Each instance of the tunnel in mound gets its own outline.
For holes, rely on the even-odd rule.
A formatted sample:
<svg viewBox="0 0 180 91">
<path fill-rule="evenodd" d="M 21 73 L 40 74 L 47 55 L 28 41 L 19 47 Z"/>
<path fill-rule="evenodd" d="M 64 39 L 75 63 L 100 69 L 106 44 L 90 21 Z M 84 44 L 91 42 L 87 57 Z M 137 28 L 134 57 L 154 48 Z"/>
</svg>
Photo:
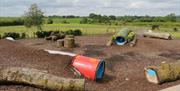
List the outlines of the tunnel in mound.
<svg viewBox="0 0 180 91">
<path fill-rule="evenodd" d="M 118 37 L 116 37 L 115 42 L 117 45 L 124 45 L 126 42 L 125 38 L 120 36 Z"/>
</svg>

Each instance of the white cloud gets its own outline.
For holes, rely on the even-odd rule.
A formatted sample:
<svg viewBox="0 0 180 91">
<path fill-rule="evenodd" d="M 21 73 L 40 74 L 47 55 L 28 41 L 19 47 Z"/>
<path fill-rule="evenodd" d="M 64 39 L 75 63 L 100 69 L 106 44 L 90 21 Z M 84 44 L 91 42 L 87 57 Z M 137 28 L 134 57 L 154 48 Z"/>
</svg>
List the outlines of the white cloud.
<svg viewBox="0 0 180 91">
<path fill-rule="evenodd" d="M 146 2 L 142 1 L 138 1 L 140 2 L 133 2 L 128 5 L 129 8 L 144 8 L 146 4 Z"/>
<path fill-rule="evenodd" d="M 41 9 L 45 12 L 46 15 L 67 15 L 71 14 L 78 15 L 87 15 L 92 12 L 100 14 L 112 15 L 166 15 L 170 13 L 175 13 L 179 15 L 180 15 L 180 0 L 0 0 L 0 16 L 19 16 L 23 15 L 24 11 L 33 3 L 37 3 Z"/>
</svg>

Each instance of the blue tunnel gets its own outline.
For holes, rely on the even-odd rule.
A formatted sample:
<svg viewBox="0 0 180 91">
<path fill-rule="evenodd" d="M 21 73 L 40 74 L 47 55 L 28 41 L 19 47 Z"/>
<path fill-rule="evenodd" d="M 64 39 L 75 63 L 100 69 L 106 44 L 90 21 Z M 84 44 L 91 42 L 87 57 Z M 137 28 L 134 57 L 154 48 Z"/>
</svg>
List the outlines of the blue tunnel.
<svg viewBox="0 0 180 91">
<path fill-rule="evenodd" d="M 96 81 L 101 80 L 104 74 L 105 68 L 105 61 L 104 60 L 100 60 L 100 61 L 96 70 L 96 74 L 95 77 L 96 75 L 95 79 Z"/>
<path fill-rule="evenodd" d="M 117 45 L 124 45 L 126 42 L 125 38 L 123 37 L 116 37 L 115 42 Z"/>
</svg>

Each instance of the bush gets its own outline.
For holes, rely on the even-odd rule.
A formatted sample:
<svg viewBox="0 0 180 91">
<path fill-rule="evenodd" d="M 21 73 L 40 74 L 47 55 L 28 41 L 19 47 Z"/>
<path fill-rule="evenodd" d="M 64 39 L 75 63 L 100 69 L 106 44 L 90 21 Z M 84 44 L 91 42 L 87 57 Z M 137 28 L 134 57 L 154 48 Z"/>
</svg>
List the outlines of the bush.
<svg viewBox="0 0 180 91">
<path fill-rule="evenodd" d="M 81 30 L 77 29 L 75 31 L 74 29 L 74 34 L 72 35 L 77 36 L 83 35 L 82 34 Z"/>
<path fill-rule="evenodd" d="M 1 38 L 1 33 L 0 35 L 0 40 Z"/>
<path fill-rule="evenodd" d="M 73 35 L 73 30 L 69 30 L 64 33 L 67 35 Z"/>
<path fill-rule="evenodd" d="M 47 21 L 47 24 L 53 24 L 53 20 L 49 18 Z"/>
<path fill-rule="evenodd" d="M 173 28 L 173 31 L 176 32 L 179 30 L 177 28 Z"/>
<path fill-rule="evenodd" d="M 26 37 L 26 33 L 21 33 L 21 39 L 25 39 Z"/>
<path fill-rule="evenodd" d="M 66 37 L 64 36 L 67 35 L 71 35 L 78 36 L 82 35 L 82 34 L 81 30 L 77 29 L 75 30 L 69 30 L 65 32 L 56 30 L 57 31 L 39 31 L 35 32 L 35 35 L 39 38 L 43 38 L 51 36 L 60 36 L 60 38 Z"/>
<path fill-rule="evenodd" d="M 55 30 L 57 31 L 52 31 L 50 35 L 54 35 L 59 33 L 61 31 Z"/>
<path fill-rule="evenodd" d="M 75 30 L 69 30 L 64 33 L 67 35 L 71 35 L 78 36 L 82 35 L 82 34 L 81 30 L 77 29 Z"/>
<path fill-rule="evenodd" d="M 157 25 L 152 25 L 152 30 L 158 29 L 159 31 L 159 27 L 161 26 Z"/>
<path fill-rule="evenodd" d="M 38 31 L 35 33 L 38 38 L 42 38 L 49 37 L 51 35 L 52 31 Z"/>
<path fill-rule="evenodd" d="M 63 20 L 62 23 L 64 24 L 68 24 L 70 23 L 65 20 Z"/>
<path fill-rule="evenodd" d="M 14 39 L 19 39 L 20 38 L 20 34 L 19 33 L 11 32 L 7 32 L 9 33 L 4 33 L 3 38 L 10 37 L 12 37 Z"/>
</svg>

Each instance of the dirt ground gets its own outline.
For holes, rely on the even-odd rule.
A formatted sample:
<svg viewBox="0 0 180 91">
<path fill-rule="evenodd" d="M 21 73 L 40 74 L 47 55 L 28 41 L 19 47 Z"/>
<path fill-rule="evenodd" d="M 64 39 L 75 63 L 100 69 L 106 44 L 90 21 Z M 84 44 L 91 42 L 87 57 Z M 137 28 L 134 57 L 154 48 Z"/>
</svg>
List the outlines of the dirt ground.
<svg viewBox="0 0 180 91">
<path fill-rule="evenodd" d="M 85 88 L 88 91 L 154 91 L 158 90 L 179 84 L 180 84 L 180 80 L 174 82 L 170 82 L 159 85 L 152 84 L 147 81 L 144 74 L 144 68 L 150 65 L 159 65 L 163 62 L 174 62 L 180 59 L 180 40 L 167 40 L 157 39 L 138 37 L 138 41 L 135 47 L 123 46 L 116 46 L 116 45 L 109 47 L 104 46 L 108 40 L 110 36 L 108 35 L 96 35 L 90 36 L 83 36 L 75 37 L 76 39 L 77 47 L 71 49 L 61 48 L 57 48 L 55 42 L 46 41 L 43 39 L 27 39 L 17 40 L 16 42 L 12 42 L 4 40 L 0 40 L 0 66 L 3 67 L 11 66 L 20 67 L 30 67 L 39 69 L 47 71 L 52 74 L 62 77 L 71 78 L 76 78 L 68 68 L 68 66 L 62 64 L 69 64 L 72 58 L 67 56 L 57 55 L 51 55 L 41 50 L 43 49 L 60 50 L 80 54 L 91 57 L 98 58 L 104 58 L 106 62 L 106 66 L 105 73 L 104 77 L 102 81 L 98 82 L 91 81 L 87 79 L 86 81 Z M 27 86 L 15 85 L 0 85 L 0 91 L 43 91 L 39 89 Z"/>
</svg>

